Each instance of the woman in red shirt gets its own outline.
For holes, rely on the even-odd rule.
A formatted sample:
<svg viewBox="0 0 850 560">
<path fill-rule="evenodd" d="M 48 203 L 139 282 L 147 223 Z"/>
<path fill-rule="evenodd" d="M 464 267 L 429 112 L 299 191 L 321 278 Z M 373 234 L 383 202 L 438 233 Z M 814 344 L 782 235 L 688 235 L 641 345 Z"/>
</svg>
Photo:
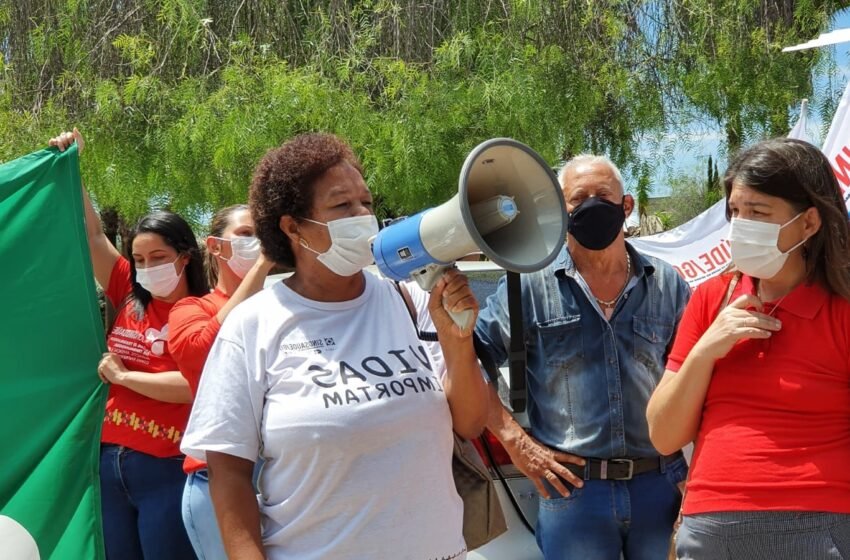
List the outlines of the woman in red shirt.
<svg viewBox="0 0 850 560">
<path fill-rule="evenodd" d="M 128 258 L 122 257 L 105 235 L 87 194 L 83 190 L 87 235 L 95 277 L 118 312 L 107 338 L 108 351 L 99 363 L 98 374 L 104 383 L 110 384 L 101 438 L 100 480 L 104 539 L 107 558 L 125 560 L 182 560 L 195 557 L 181 520 L 180 507 L 185 478 L 179 445 L 191 408 L 190 385 L 180 372 L 167 347 L 168 314 L 176 301 L 189 295 L 202 295 L 208 292 L 201 255 L 194 234 L 184 219 L 170 212 L 156 212 L 140 219 L 128 243 Z M 76 141 L 81 155 L 84 147 L 83 139 L 76 129 L 51 139 L 50 144 L 63 150 Z"/>
<path fill-rule="evenodd" d="M 235 306 L 263 288 L 264 280 L 274 265 L 261 254 L 259 241 L 254 235 L 254 225 L 247 205 L 237 205 L 222 209 L 213 217 L 206 242 L 208 280 L 215 290 L 202 297 L 188 297 L 175 304 L 170 313 L 168 347 L 180 370 L 191 383 L 193 395 L 197 392 L 198 384 L 205 361 L 224 319 Z M 184 463 L 184 470 L 188 475 L 183 496 L 183 521 L 198 558 L 202 560 L 227 560 L 209 493 L 209 482 L 206 464 L 188 456 Z"/>
<path fill-rule="evenodd" d="M 679 558 L 720 560 L 741 558 L 804 559 L 850 558 L 850 403 L 850 261 L 847 210 L 829 160 L 814 146 L 790 138 L 759 143 L 738 156 L 724 176 L 732 258 L 738 272 L 707 281 L 696 290 L 683 316 L 664 375 L 647 407 L 651 441 L 662 454 L 670 453 L 695 440 L 695 453 L 683 506 L 683 522 L 676 539 Z"/>
</svg>

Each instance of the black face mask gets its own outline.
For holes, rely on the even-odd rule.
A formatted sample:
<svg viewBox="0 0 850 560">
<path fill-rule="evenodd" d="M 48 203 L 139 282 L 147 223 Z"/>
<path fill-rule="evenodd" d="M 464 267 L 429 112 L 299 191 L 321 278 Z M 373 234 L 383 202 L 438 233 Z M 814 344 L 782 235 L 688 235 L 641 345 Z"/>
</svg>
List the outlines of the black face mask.
<svg viewBox="0 0 850 560">
<path fill-rule="evenodd" d="M 580 245 L 590 250 L 603 250 L 613 243 L 622 229 L 625 219 L 624 203 L 613 203 L 605 199 L 597 197 L 591 197 L 582 202 L 569 215 L 568 231 Z"/>
</svg>

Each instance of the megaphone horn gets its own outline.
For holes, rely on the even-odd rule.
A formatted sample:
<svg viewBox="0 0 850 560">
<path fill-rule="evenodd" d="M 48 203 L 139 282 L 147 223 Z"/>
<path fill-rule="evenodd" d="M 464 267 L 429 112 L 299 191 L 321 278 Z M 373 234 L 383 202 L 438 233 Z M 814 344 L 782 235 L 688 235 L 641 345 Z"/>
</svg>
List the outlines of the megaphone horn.
<svg viewBox="0 0 850 560">
<path fill-rule="evenodd" d="M 506 270 L 525 273 L 542 269 L 556 258 L 564 243 L 567 226 L 563 195 L 554 173 L 542 157 L 526 145 L 508 138 L 498 138 L 485 141 L 472 150 L 464 162 L 459 179 L 458 194 L 443 204 L 392 224 L 379 232 L 373 243 L 373 252 L 377 266 L 383 275 L 398 281 L 413 278 L 424 289 L 429 291 L 443 272 L 457 259 L 478 250 Z M 465 318 L 451 314 L 456 323 L 464 329 L 472 314 Z"/>
</svg>

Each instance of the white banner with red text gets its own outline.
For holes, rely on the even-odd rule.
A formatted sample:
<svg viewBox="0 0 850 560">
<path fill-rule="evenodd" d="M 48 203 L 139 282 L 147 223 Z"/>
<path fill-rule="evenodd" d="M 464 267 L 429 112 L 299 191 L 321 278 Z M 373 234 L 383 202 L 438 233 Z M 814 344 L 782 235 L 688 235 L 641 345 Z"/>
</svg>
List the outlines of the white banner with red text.
<svg viewBox="0 0 850 560">
<path fill-rule="evenodd" d="M 840 186 L 846 206 L 850 197 L 850 82 L 848 82 L 832 121 L 831 125 L 823 145 L 822 150 L 831 163 Z"/>
<path fill-rule="evenodd" d="M 720 273 L 729 265 L 731 258 L 727 236 L 729 225 L 725 213 L 725 198 L 701 214 L 680 226 L 652 236 L 628 238 L 628 240 L 638 251 L 661 259 L 672 265 L 683 278 L 688 282 L 692 289 L 704 281 Z"/>
</svg>

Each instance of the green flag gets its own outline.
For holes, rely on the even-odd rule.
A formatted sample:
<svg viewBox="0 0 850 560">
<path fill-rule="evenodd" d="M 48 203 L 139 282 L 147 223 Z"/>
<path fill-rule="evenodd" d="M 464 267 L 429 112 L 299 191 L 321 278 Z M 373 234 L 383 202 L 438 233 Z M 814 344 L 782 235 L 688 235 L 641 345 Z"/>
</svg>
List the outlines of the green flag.
<svg viewBox="0 0 850 560">
<path fill-rule="evenodd" d="M 106 392 L 95 371 L 105 346 L 85 231 L 77 150 L 75 146 L 61 153 L 53 149 L 39 151 L 0 166 L 0 296 L 3 302 L 0 318 L 0 557 L 27 559 L 104 559 L 100 511 L 99 468 L 99 442 Z"/>
</svg>

